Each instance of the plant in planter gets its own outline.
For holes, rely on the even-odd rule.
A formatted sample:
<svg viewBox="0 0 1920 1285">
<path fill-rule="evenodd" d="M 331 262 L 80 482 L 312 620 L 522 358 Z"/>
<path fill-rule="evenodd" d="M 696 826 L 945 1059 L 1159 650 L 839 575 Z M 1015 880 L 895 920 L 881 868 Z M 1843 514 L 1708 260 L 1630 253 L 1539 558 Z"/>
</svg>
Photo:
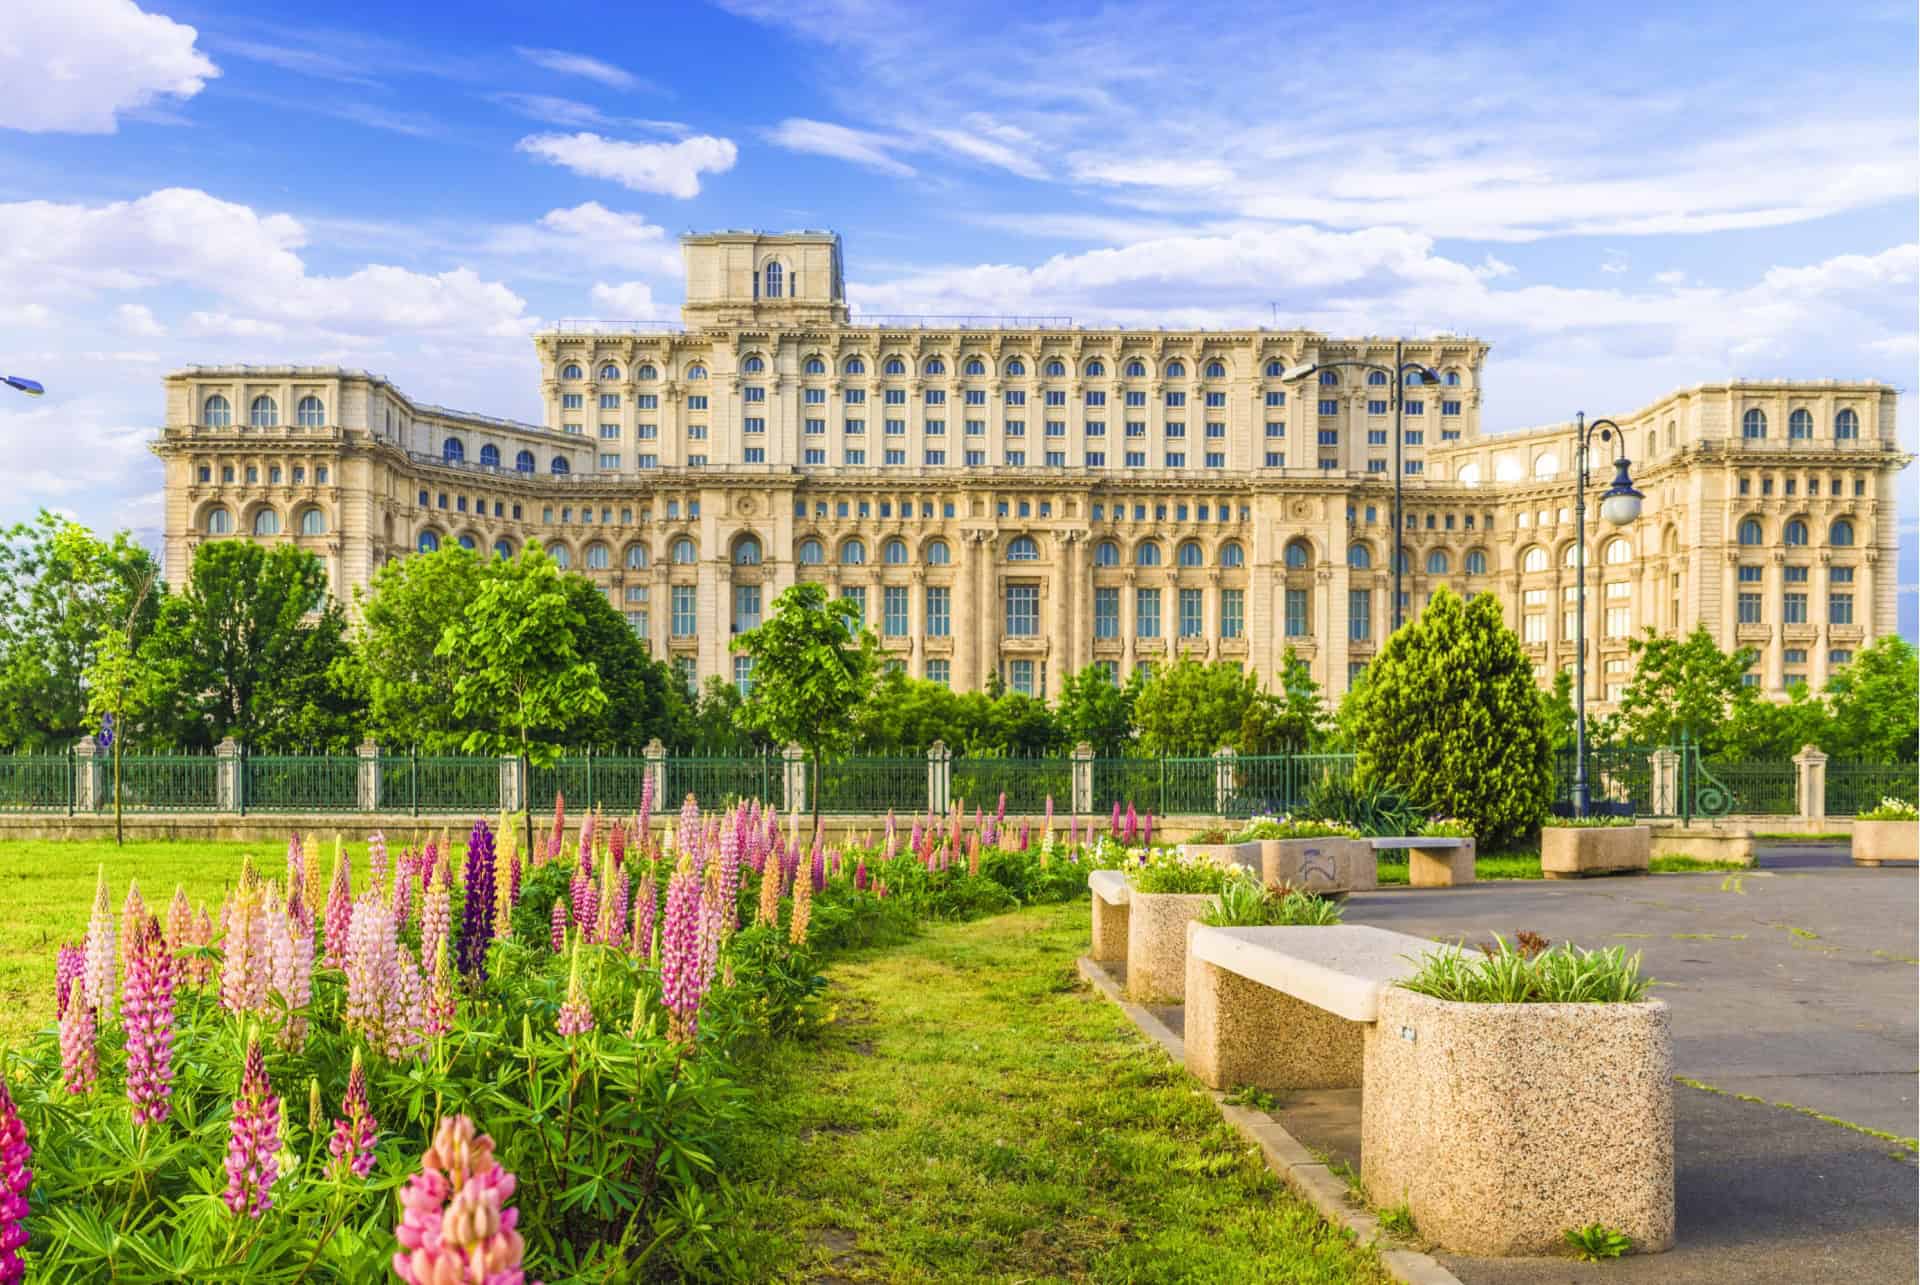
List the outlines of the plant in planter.
<svg viewBox="0 0 1920 1285">
<path fill-rule="evenodd" d="M 1345 822 L 1282 816 L 1257 817 L 1234 838 L 1241 842 L 1260 842 L 1259 868 L 1262 881 L 1271 886 L 1297 886 L 1323 893 L 1340 893 L 1377 887 L 1377 879 L 1371 846 L 1360 839 L 1361 831 Z"/>
<path fill-rule="evenodd" d="M 1920 808 L 1902 799 L 1884 796 L 1879 804 L 1856 817 L 1852 835 L 1852 858 L 1857 865 L 1878 866 L 1885 863 L 1912 864 L 1920 857 Z"/>
<path fill-rule="evenodd" d="M 1215 905 L 1196 921 L 1207 926 L 1230 927 L 1285 926 L 1322 926 L 1340 923 L 1342 918 L 1341 903 L 1299 889 L 1266 887 L 1247 879 L 1234 879 L 1224 886 Z"/>
<path fill-rule="evenodd" d="M 1561 1249 L 1567 1225 L 1604 1224 L 1649 1253 L 1670 1247 L 1674 1233 L 1672 1059 L 1668 1008 L 1649 996 L 1640 956 L 1617 947 L 1590 951 L 1546 944 L 1529 934 L 1518 943 L 1499 938 L 1479 952 L 1444 946 L 1421 957 L 1415 972 L 1382 992 L 1377 1023 L 1366 1034 L 1362 1134 L 1363 1174 L 1369 1198 L 1380 1206 L 1406 1202 L 1426 1238 L 1455 1252 L 1492 1255 L 1546 1254 Z"/>
<path fill-rule="evenodd" d="M 1249 881 L 1245 872 L 1178 852 L 1156 856 L 1130 874 L 1127 957 L 1127 991 L 1136 1002 L 1160 1001 L 1178 1002 L 1184 997 L 1187 948 L 1187 925 L 1212 908 L 1228 883 Z"/>
<path fill-rule="evenodd" d="M 1581 818 L 1555 818 L 1541 830 L 1541 867 L 1546 878 L 1577 878 L 1592 875 L 1623 873 L 1646 873 L 1650 868 L 1651 828 L 1626 817 L 1592 816 Z"/>
<path fill-rule="evenodd" d="M 1353 826 L 1343 822 L 1320 819 L 1297 819 L 1290 816 L 1267 816 L 1254 819 L 1240 831 L 1227 839 L 1228 843 L 1237 843 L 1329 837 L 1361 838 L 1361 832 Z"/>
</svg>

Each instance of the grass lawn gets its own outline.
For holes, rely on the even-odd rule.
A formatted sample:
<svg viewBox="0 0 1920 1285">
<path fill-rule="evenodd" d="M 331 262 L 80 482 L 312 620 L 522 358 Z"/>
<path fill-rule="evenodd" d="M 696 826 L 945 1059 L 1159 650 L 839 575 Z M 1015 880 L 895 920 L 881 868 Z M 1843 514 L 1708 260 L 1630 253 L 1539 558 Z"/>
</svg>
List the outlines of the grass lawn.
<svg viewBox="0 0 1920 1285">
<path fill-rule="evenodd" d="M 1543 878 L 1538 850 L 1506 853 L 1476 854 L 1475 871 L 1477 880 L 1537 880 Z M 1405 886 L 1408 882 L 1408 865 L 1405 857 L 1389 858 L 1384 853 L 1376 866 L 1380 886 Z"/>
<path fill-rule="evenodd" d="M 1073 960 L 1086 949 L 1087 907 L 1078 902 L 933 929 L 912 943 L 843 955 L 828 968 L 830 1019 L 818 1036 L 773 1048 L 754 1085 L 764 1113 L 740 1141 L 755 1156 L 750 1200 L 757 1278 L 909 1281 L 992 1280 L 1387 1282 L 1374 1253 L 1354 1245 L 1278 1182 L 1184 1073 L 1077 979 Z"/>
</svg>

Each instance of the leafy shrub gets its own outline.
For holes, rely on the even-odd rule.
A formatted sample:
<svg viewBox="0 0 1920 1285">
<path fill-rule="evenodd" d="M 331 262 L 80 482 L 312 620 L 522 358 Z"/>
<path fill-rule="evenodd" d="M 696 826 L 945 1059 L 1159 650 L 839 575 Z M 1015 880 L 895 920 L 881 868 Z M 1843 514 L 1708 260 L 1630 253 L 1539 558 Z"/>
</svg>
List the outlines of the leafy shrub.
<svg viewBox="0 0 1920 1285">
<path fill-rule="evenodd" d="M 1865 821 L 1920 821 L 1920 807 L 1900 799 L 1892 797 L 1883 797 L 1879 804 L 1867 811 L 1861 812 L 1855 819 Z"/>
<path fill-rule="evenodd" d="M 1547 822 L 1545 828 L 1556 828 L 1560 829 L 1609 828 L 1631 826 L 1637 824 L 1635 818 L 1627 816 L 1607 815 L 1590 815 L 1584 818 L 1576 817 L 1556 817 Z"/>
<path fill-rule="evenodd" d="M 1336 902 L 1301 890 L 1268 888 L 1251 879 L 1232 879 L 1222 888 L 1216 904 L 1199 921 L 1210 926 L 1236 927 L 1247 926 L 1322 926 L 1341 923 L 1342 907 Z"/>
<path fill-rule="evenodd" d="M 1414 833 L 1420 837 L 1445 838 L 1463 838 L 1470 839 L 1475 837 L 1471 825 L 1465 821 L 1449 818 L 1434 818 L 1422 823 Z"/>
<path fill-rule="evenodd" d="M 1564 945 L 1531 953 L 1496 936 L 1494 943 L 1475 956 L 1454 947 L 1444 947 L 1422 957 L 1418 973 L 1396 984 L 1415 992 L 1448 1001 L 1474 1003 L 1632 1003 L 1644 999 L 1650 980 L 1640 975 L 1641 954 L 1628 955 L 1621 946 L 1589 951 Z"/>
<path fill-rule="evenodd" d="M 1564 1232 L 1564 1239 L 1579 1260 L 1593 1262 L 1618 1258 L 1633 1248 L 1631 1238 L 1624 1233 L 1597 1222 L 1582 1227 L 1569 1229 Z"/>
<path fill-rule="evenodd" d="M 1362 835 L 1356 828 L 1339 821 L 1285 817 L 1264 817 L 1255 819 L 1226 842 L 1239 843 L 1266 840 L 1282 840 L 1336 837 L 1358 838 Z"/>
<path fill-rule="evenodd" d="M 1412 834 L 1424 818 L 1424 810 L 1410 799 L 1406 792 L 1382 780 L 1363 780 L 1354 775 L 1326 775 L 1310 786 L 1303 810 L 1306 816 L 1350 826 L 1361 836 L 1392 836 Z"/>
<path fill-rule="evenodd" d="M 1214 827 L 1198 832 L 1188 842 L 1201 845 L 1218 845 L 1234 842 L 1229 837 L 1228 832 L 1222 827 Z"/>
</svg>

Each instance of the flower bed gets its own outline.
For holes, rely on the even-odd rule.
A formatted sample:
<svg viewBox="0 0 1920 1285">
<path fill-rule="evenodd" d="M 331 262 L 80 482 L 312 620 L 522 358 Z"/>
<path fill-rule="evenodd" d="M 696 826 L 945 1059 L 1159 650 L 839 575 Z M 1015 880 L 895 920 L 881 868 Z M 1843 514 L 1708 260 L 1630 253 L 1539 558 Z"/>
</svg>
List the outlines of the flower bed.
<svg viewBox="0 0 1920 1285">
<path fill-rule="evenodd" d="M 0 1136 L 0 1280 L 17 1260 L 78 1279 L 423 1280 L 480 1272 L 489 1280 L 621 1279 L 718 1271 L 730 1257 L 731 1137 L 745 1104 L 736 1069 L 745 1051 L 817 1020 L 820 953 L 838 946 L 900 937 L 928 918 L 959 918 L 1076 895 L 1085 882 L 1079 853 L 1046 837 L 1000 849 L 952 817 L 866 850 L 831 851 L 799 842 L 757 804 L 705 817 L 690 796 L 666 842 L 654 848 L 637 828 L 587 817 L 571 835 L 559 810 L 530 853 L 517 851 L 518 824 L 476 824 L 460 855 L 444 839 L 395 855 L 375 835 L 360 870 L 337 841 L 328 879 L 316 844 L 291 843 L 284 877 L 249 868 L 223 907 L 191 907 L 182 895 L 157 914 L 131 886 L 116 913 L 104 871 L 84 939 L 52 959 L 60 1020 L 6 1057 Z"/>
</svg>

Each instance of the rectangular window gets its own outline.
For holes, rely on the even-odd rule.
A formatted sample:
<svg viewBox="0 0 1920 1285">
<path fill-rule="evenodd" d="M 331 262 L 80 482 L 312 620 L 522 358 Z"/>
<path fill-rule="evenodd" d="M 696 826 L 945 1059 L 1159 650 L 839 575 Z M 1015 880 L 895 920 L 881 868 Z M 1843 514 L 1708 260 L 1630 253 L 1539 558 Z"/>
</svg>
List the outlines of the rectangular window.
<svg viewBox="0 0 1920 1285">
<path fill-rule="evenodd" d="M 971 406 L 981 406 L 986 404 L 986 391 L 981 389 L 969 389 L 965 391 L 964 404 Z"/>
<path fill-rule="evenodd" d="M 733 684 L 743 699 L 751 696 L 752 682 L 753 657 L 744 655 L 733 657 Z"/>
<path fill-rule="evenodd" d="M 763 403 L 765 399 L 765 388 L 760 386 L 747 386 L 742 389 L 743 401 L 750 403 Z"/>
<path fill-rule="evenodd" d="M 943 658 L 934 658 L 926 660 L 926 681 L 946 685 L 950 684 L 950 662 Z"/>
<path fill-rule="evenodd" d="M 1738 624 L 1757 624 L 1762 622 L 1762 608 L 1763 598 L 1761 594 L 1756 592 L 1742 592 L 1737 595 L 1737 613 Z"/>
<path fill-rule="evenodd" d="M 1265 405 L 1269 407 L 1285 406 L 1286 402 L 1286 395 L 1284 391 L 1278 390 L 1272 390 L 1265 393 Z"/>
<path fill-rule="evenodd" d="M 1527 614 L 1523 620 L 1523 641 L 1530 644 L 1544 644 L 1547 640 L 1547 629 L 1545 614 Z"/>
<path fill-rule="evenodd" d="M 1265 427 L 1265 437 L 1272 439 L 1285 437 L 1285 423 L 1278 421 L 1267 421 Z"/>
<path fill-rule="evenodd" d="M 676 676 L 682 683 L 689 696 L 697 694 L 697 661 L 692 655 L 678 655 L 673 658 L 673 668 Z"/>
<path fill-rule="evenodd" d="M 950 633 L 950 588 L 929 585 L 925 591 L 926 614 L 925 631 L 927 637 L 947 637 Z"/>
<path fill-rule="evenodd" d="M 1835 625 L 1850 625 L 1854 622 L 1853 609 L 1853 593 L 1829 593 L 1829 623 Z"/>
<path fill-rule="evenodd" d="M 639 424 L 637 428 L 637 436 L 643 440 L 658 440 L 658 428 L 656 424 Z"/>
<path fill-rule="evenodd" d="M 676 585 L 671 587 L 670 603 L 671 609 L 671 635 L 677 638 L 687 638 L 695 636 L 697 625 L 696 590 L 694 586 Z"/>
<path fill-rule="evenodd" d="M 1384 416 L 1388 410 L 1388 403 L 1383 400 L 1369 400 L 1367 404 L 1367 413 L 1372 416 Z"/>
<path fill-rule="evenodd" d="M 1205 406 L 1211 408 L 1217 408 L 1226 406 L 1226 393 L 1218 391 L 1207 391 L 1205 395 Z"/>
<path fill-rule="evenodd" d="M 1310 633 L 1308 610 L 1308 590 L 1288 588 L 1285 592 L 1285 635 L 1289 637 L 1304 637 Z"/>
<path fill-rule="evenodd" d="M 761 417 L 744 417 L 743 422 L 743 431 L 748 434 L 765 434 L 765 419 Z"/>
<path fill-rule="evenodd" d="M 1808 595 L 1803 592 L 1789 592 L 1784 595 L 1783 624 L 1805 624 L 1808 620 Z"/>
<path fill-rule="evenodd" d="M 1418 460 L 1407 460 L 1403 462 L 1404 464 L 1404 470 L 1407 475 L 1418 475 L 1424 473 L 1424 461 Z"/>
<path fill-rule="evenodd" d="M 809 418 L 804 421 L 804 432 L 809 435 L 823 435 L 826 431 L 826 420 L 821 418 Z"/>
<path fill-rule="evenodd" d="M 809 388 L 804 390 L 803 401 L 805 405 L 825 405 L 827 398 L 826 389 L 817 388 Z"/>
<path fill-rule="evenodd" d="M 884 404 L 891 406 L 906 405 L 906 389 L 890 388 L 884 391 Z"/>
<path fill-rule="evenodd" d="M 855 622 L 860 627 L 864 627 L 867 620 L 867 588 L 862 585 L 844 587 L 840 596 L 853 605 Z"/>
<path fill-rule="evenodd" d="M 1165 455 L 1165 466 L 1169 468 L 1180 468 L 1185 467 L 1185 452 L 1167 451 Z"/>
<path fill-rule="evenodd" d="M 1165 393 L 1164 403 L 1168 408 L 1184 407 L 1186 403 L 1186 396 L 1184 392 L 1178 391 L 1169 391 Z"/>
<path fill-rule="evenodd" d="M 889 637 L 905 637 L 908 631 L 908 588 L 903 586 L 886 586 L 883 591 L 883 634 Z"/>
<path fill-rule="evenodd" d="M 883 462 L 887 465 L 904 465 L 907 453 L 902 449 L 888 449 L 884 451 Z"/>
<path fill-rule="evenodd" d="M 1423 430 L 1406 430 L 1404 434 L 1404 443 L 1407 445 L 1423 445 L 1424 438 L 1424 434 Z"/>
<path fill-rule="evenodd" d="M 619 423 L 601 423 L 598 429 L 599 437 L 604 440 L 618 439 L 621 435 Z"/>
<path fill-rule="evenodd" d="M 946 394 L 944 390 L 934 389 L 925 390 L 923 397 L 924 403 L 928 405 L 944 405 L 946 401 Z"/>
<path fill-rule="evenodd" d="M 743 463 L 765 463 L 765 447 L 746 447 L 743 453 Z"/>
<path fill-rule="evenodd" d="M 1146 423 L 1142 421 L 1125 421 L 1125 435 L 1129 438 L 1144 438 L 1146 434 Z"/>
<path fill-rule="evenodd" d="M 864 466 L 866 462 L 864 449 L 852 448 L 847 448 L 844 453 L 846 464 L 850 466 Z"/>
<path fill-rule="evenodd" d="M 638 468 L 653 468 L 658 467 L 658 458 L 657 454 L 642 454 L 637 457 Z"/>
<path fill-rule="evenodd" d="M 1186 426 L 1184 422 L 1170 421 L 1164 425 L 1164 437 L 1171 439 L 1183 439 L 1186 435 Z"/>
<path fill-rule="evenodd" d="M 691 441 L 706 441 L 708 437 L 708 430 L 706 425 L 697 423 L 686 426 L 686 437 Z"/>
<path fill-rule="evenodd" d="M 1087 467 L 1106 467 L 1106 452 L 1100 451 L 1088 450 L 1085 455 L 1085 462 Z"/>
<path fill-rule="evenodd" d="M 923 431 L 927 436 L 944 436 L 946 432 L 946 422 L 942 419 L 929 419 L 924 422 Z"/>
<path fill-rule="evenodd" d="M 1244 632 L 1245 607 L 1244 602 L 1244 589 L 1223 589 L 1222 597 L 1221 637 L 1230 639 L 1243 637 Z"/>
<path fill-rule="evenodd" d="M 1018 659 L 1008 662 L 1008 687 L 1013 691 L 1029 696 L 1035 696 L 1035 662 L 1027 659 Z"/>
<path fill-rule="evenodd" d="M 967 467 L 984 467 L 986 460 L 986 452 L 982 450 L 969 450 L 964 453 Z"/>
<path fill-rule="evenodd" d="M 1178 590 L 1179 636 L 1183 638 L 1196 638 L 1203 636 L 1204 614 L 1203 590 L 1195 588 L 1182 588 Z"/>
<path fill-rule="evenodd" d="M 929 466 L 944 466 L 946 461 L 946 450 L 927 448 L 924 453 L 925 464 Z"/>
<path fill-rule="evenodd" d="M 602 470 L 618 470 L 621 466 L 621 455 L 617 453 L 603 453 L 598 454 L 598 467 Z"/>
<path fill-rule="evenodd" d="M 1205 456 L 1205 466 L 1212 469 L 1224 468 L 1226 463 L 1225 452 L 1207 452 Z"/>
<path fill-rule="evenodd" d="M 846 389 L 843 395 L 843 400 L 846 405 L 864 404 L 866 400 L 865 390 L 859 389 Z"/>
<path fill-rule="evenodd" d="M 704 394 L 692 394 L 687 397 L 687 410 L 695 410 L 704 411 L 708 409 L 708 397 Z"/>
<path fill-rule="evenodd" d="M 1125 463 L 1127 467 L 1145 467 L 1146 455 L 1144 451 L 1136 451 L 1130 450 L 1125 453 Z"/>
<path fill-rule="evenodd" d="M 1321 399 L 1319 403 L 1318 412 L 1323 417 L 1337 416 L 1339 412 L 1339 404 L 1337 399 Z"/>
<path fill-rule="evenodd" d="M 1411 400 L 1404 403 L 1404 413 L 1408 416 L 1415 416 L 1424 415 L 1424 401 Z"/>
<path fill-rule="evenodd" d="M 1125 395 L 1125 406 L 1130 407 L 1145 407 L 1147 403 L 1146 393 L 1142 391 L 1127 391 Z"/>
<path fill-rule="evenodd" d="M 1830 568 L 1829 573 L 1830 582 L 1837 584 L 1842 583 L 1851 584 L 1854 580 L 1854 568 L 1850 566 L 1835 566 Z"/>
<path fill-rule="evenodd" d="M 1284 468 L 1286 464 L 1286 457 L 1284 452 L 1267 451 L 1265 455 L 1265 466 L 1275 468 Z"/>
<path fill-rule="evenodd" d="M 1226 423 L 1217 421 L 1208 421 L 1204 430 L 1206 437 L 1210 439 L 1223 439 L 1226 435 Z"/>
<path fill-rule="evenodd" d="M 1094 592 L 1094 637 L 1110 639 L 1119 637 L 1119 588 L 1096 588 Z"/>
<path fill-rule="evenodd" d="M 1064 437 L 1066 433 L 1066 421 L 1048 420 L 1045 424 L 1045 435 L 1049 437 Z"/>
<path fill-rule="evenodd" d="M 1004 395 L 1005 404 L 1011 406 L 1024 406 L 1026 402 L 1026 393 L 1021 390 L 1007 390 Z"/>
<path fill-rule="evenodd" d="M 1441 415 L 1455 418 L 1461 414 L 1461 402 L 1457 400 L 1443 400 L 1441 404 Z"/>
<path fill-rule="evenodd" d="M 804 463 L 808 465 L 824 466 L 827 461 L 827 452 L 822 448 L 809 448 L 804 451 Z"/>
<path fill-rule="evenodd" d="M 1007 466 L 1016 467 L 1025 466 L 1025 454 L 1024 450 L 1006 449 L 1005 454 L 1005 462 Z"/>
<path fill-rule="evenodd" d="M 1369 430 L 1367 436 L 1368 445 L 1384 446 L 1388 444 L 1387 430 Z"/>
<path fill-rule="evenodd" d="M 1138 588 L 1136 592 L 1136 638 L 1152 639 L 1161 637 L 1160 611 L 1161 607 L 1161 593 L 1160 589 Z"/>
<path fill-rule="evenodd" d="M 1039 587 L 1035 584 L 1009 584 L 1005 592 L 1005 634 L 1009 637 L 1034 637 L 1038 635 L 1038 616 Z"/>
<path fill-rule="evenodd" d="M 890 436 L 904 436 L 906 431 L 906 420 L 889 418 L 884 421 L 884 434 Z"/>
<path fill-rule="evenodd" d="M 1066 467 L 1066 453 L 1062 451 L 1056 451 L 1050 450 L 1045 453 L 1045 464 L 1049 467 Z"/>
<path fill-rule="evenodd" d="M 761 585 L 736 585 L 734 591 L 732 631 L 738 634 L 757 627 L 761 622 Z"/>
<path fill-rule="evenodd" d="M 1372 637 L 1371 622 L 1371 606 L 1372 594 L 1370 590 L 1349 590 L 1349 637 L 1353 640 L 1367 640 Z"/>
<path fill-rule="evenodd" d="M 865 431 L 865 419 L 846 419 L 843 424 L 844 432 L 849 435 L 863 435 Z"/>
<path fill-rule="evenodd" d="M 584 395 L 575 393 L 563 394 L 562 401 L 562 408 L 568 410 L 584 409 Z"/>
<path fill-rule="evenodd" d="M 1066 394 L 1064 390 L 1050 390 L 1045 393 L 1044 405 L 1051 407 L 1061 407 L 1067 404 Z"/>
</svg>

